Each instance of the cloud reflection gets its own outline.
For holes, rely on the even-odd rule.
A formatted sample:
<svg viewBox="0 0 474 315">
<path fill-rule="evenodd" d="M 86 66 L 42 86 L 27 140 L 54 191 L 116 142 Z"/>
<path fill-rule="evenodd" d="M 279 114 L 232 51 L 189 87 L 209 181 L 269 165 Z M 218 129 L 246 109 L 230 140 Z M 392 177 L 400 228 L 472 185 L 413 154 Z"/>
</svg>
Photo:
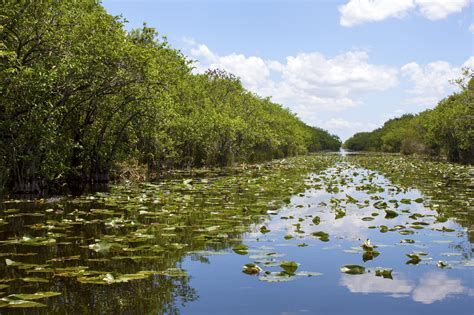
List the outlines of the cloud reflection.
<svg viewBox="0 0 474 315">
<path fill-rule="evenodd" d="M 431 304 L 437 301 L 440 301 L 451 295 L 457 295 L 461 294 L 473 296 L 474 290 L 463 286 L 460 279 L 451 278 L 444 272 L 435 271 L 426 273 L 421 277 L 417 285 L 412 281 L 406 278 L 401 274 L 396 274 L 396 279 L 392 280 L 374 276 L 374 274 L 367 274 L 355 276 L 343 274 L 341 278 L 340 284 L 347 287 L 350 292 L 367 294 L 372 293 L 382 293 L 389 294 L 394 297 L 409 296 L 416 302 L 427 304 Z"/>
</svg>

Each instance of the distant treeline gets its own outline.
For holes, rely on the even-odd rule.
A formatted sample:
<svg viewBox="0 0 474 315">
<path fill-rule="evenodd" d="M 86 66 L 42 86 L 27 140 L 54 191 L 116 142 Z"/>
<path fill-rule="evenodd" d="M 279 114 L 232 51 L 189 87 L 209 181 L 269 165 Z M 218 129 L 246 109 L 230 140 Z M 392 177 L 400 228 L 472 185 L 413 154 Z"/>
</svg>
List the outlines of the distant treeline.
<svg viewBox="0 0 474 315">
<path fill-rule="evenodd" d="M 267 98 L 260 97 L 244 89 L 238 77 L 220 70 L 211 70 L 204 74 L 194 74 L 192 64 L 180 51 L 170 47 L 165 38 L 159 37 L 155 30 L 146 26 L 129 32 L 124 29 L 124 18 L 109 15 L 97 0 L 77 0 L 73 1 L 5 1 L 0 7 L 0 189 L 19 192 L 31 192 L 62 185 L 74 187 L 79 183 L 108 181 L 110 173 L 119 162 L 134 161 L 148 166 L 150 170 L 211 166 L 226 166 L 236 162 L 255 162 L 324 150 L 337 150 L 341 144 L 339 138 L 324 130 L 306 125 L 287 109 Z"/>
<path fill-rule="evenodd" d="M 416 115 L 407 114 L 395 119 L 388 120 L 382 127 L 370 132 L 357 133 L 344 143 L 345 148 L 355 151 L 369 151 L 400 152 L 404 154 L 422 154 L 446 159 L 451 162 L 474 163 L 474 78 L 471 70 L 465 69 L 465 77 L 456 81 L 461 87 L 461 91 L 453 94 L 438 103 L 434 109 L 424 111 Z"/>
</svg>

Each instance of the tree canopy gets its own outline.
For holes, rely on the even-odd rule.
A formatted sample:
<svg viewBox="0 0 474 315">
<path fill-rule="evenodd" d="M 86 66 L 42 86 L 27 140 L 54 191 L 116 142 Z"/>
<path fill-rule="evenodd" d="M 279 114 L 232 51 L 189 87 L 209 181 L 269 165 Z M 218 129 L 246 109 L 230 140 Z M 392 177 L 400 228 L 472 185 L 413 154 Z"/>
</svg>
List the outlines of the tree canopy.
<svg viewBox="0 0 474 315">
<path fill-rule="evenodd" d="M 466 69 L 463 77 L 456 81 L 461 88 L 460 92 L 455 93 L 440 101 L 434 109 L 424 111 L 416 115 L 409 114 L 387 121 L 382 127 L 370 132 L 362 132 L 356 134 L 343 143 L 345 148 L 356 151 L 369 151 L 400 152 L 406 154 L 411 154 L 415 153 L 426 154 L 437 157 L 441 157 L 453 162 L 474 163 L 474 78 L 470 70 Z"/>
<path fill-rule="evenodd" d="M 147 26 L 127 32 L 124 27 L 124 18 L 109 15 L 97 0 L 78 0 L 74 1 L 7 1 L 0 9 L 0 188 L 18 192 L 33 192 L 67 184 L 72 188 L 84 182 L 108 181 L 111 170 L 120 162 L 134 160 L 156 170 L 172 168 L 211 166 L 225 166 L 238 162 L 255 162 L 323 150 L 337 150 L 340 145 L 339 138 L 321 129 L 306 125 L 287 109 L 269 99 L 258 96 L 245 89 L 238 78 L 222 70 L 210 70 L 204 74 L 194 74 L 192 64 L 180 51 L 173 48 L 154 29 Z"/>
</svg>

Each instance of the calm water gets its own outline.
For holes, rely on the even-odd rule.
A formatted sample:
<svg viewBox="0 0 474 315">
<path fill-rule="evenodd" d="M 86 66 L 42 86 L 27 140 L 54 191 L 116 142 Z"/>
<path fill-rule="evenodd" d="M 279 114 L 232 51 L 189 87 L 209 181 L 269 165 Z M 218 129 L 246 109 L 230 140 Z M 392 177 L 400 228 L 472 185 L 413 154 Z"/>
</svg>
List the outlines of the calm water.
<svg viewBox="0 0 474 315">
<path fill-rule="evenodd" d="M 173 178 L 156 184 L 114 186 L 109 193 L 98 193 L 76 198 L 61 198 L 29 201 L 7 200 L 2 204 L 0 250 L 2 256 L 0 285 L 2 296 L 0 312 L 34 313 L 219 314 L 474 314 L 474 171 L 472 167 L 401 158 L 397 156 L 322 155 L 273 162 L 265 165 L 216 172 L 203 170 L 196 173 L 178 173 Z"/>
</svg>

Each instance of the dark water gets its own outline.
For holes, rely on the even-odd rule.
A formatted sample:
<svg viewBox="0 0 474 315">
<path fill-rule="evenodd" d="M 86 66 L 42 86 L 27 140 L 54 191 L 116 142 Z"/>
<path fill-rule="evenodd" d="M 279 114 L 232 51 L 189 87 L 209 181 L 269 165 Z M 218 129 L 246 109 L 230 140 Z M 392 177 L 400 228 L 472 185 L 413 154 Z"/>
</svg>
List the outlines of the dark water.
<svg viewBox="0 0 474 315">
<path fill-rule="evenodd" d="M 473 253 L 474 231 L 474 171 L 472 167 L 389 156 L 321 155 L 272 162 L 262 166 L 242 168 L 217 172 L 181 173 L 158 184 L 124 185 L 113 187 L 109 193 L 97 193 L 81 197 L 29 201 L 6 200 L 2 205 L 0 286 L 2 293 L 0 312 L 95 314 L 337 314 L 474 314 L 474 264 Z M 242 271 L 247 263 L 251 271 L 259 268 L 260 273 L 248 274 Z"/>
</svg>

